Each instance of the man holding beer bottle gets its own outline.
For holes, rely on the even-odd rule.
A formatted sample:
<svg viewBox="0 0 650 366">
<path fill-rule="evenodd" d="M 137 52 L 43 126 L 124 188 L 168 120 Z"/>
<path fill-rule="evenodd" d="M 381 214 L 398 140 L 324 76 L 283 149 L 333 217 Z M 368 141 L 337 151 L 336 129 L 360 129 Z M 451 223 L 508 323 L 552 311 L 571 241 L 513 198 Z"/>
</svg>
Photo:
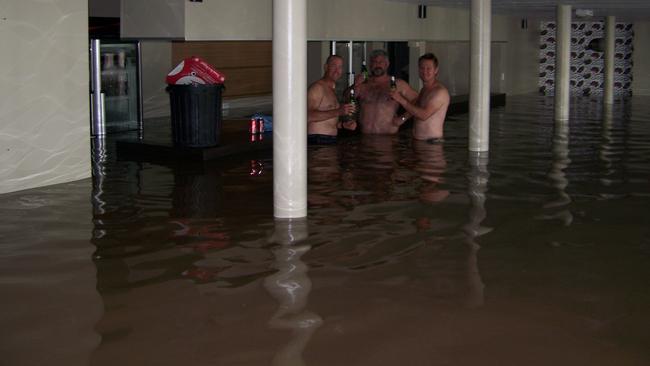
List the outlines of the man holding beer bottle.
<svg viewBox="0 0 650 366">
<path fill-rule="evenodd" d="M 427 53 L 420 57 L 418 61 L 419 69 L 419 75 L 423 83 L 423 86 L 416 100 L 412 101 L 409 97 L 397 92 L 391 93 L 391 97 L 403 107 L 406 111 L 405 115 L 394 120 L 395 126 L 400 126 L 407 118 L 412 116 L 414 118 L 413 131 L 413 138 L 419 140 L 425 140 L 431 143 L 438 143 L 443 141 L 443 126 L 450 100 L 450 96 L 446 87 L 437 80 L 438 68 L 438 61 L 435 55 L 431 53 Z"/>
<path fill-rule="evenodd" d="M 357 110 L 353 104 L 339 104 L 335 91 L 335 87 L 336 81 L 343 75 L 343 59 L 337 55 L 330 55 L 324 66 L 324 76 L 309 87 L 307 99 L 308 101 L 307 111 L 308 117 L 308 144 L 328 144 L 335 143 L 338 130 L 338 128 L 342 127 L 353 130 L 356 128 L 356 122 L 352 120 L 341 123 L 339 121 L 339 116 L 350 116 Z"/>
<path fill-rule="evenodd" d="M 360 105 L 359 122 L 361 132 L 365 134 L 396 134 L 400 128 L 393 123 L 400 104 L 391 98 L 391 92 L 394 90 L 404 96 L 407 100 L 414 101 L 419 94 L 414 90 L 403 80 L 390 77 L 387 73 L 389 62 L 387 53 L 383 50 L 374 50 L 370 55 L 369 71 L 370 73 L 368 80 L 364 82 L 360 82 L 359 77 L 355 82 L 354 88 Z"/>
</svg>

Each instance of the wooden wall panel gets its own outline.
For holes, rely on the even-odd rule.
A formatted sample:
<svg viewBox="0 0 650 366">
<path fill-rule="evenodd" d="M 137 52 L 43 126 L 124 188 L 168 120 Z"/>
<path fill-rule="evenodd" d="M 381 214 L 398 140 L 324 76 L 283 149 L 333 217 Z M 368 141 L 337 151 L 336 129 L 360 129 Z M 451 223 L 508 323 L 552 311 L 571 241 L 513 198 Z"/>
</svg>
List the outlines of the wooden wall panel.
<svg viewBox="0 0 650 366">
<path fill-rule="evenodd" d="M 223 71 L 226 73 L 227 77 L 225 84 L 226 88 L 224 97 L 270 94 L 272 93 L 272 67 L 261 67 L 259 68 L 228 69 L 228 71 Z"/>
<path fill-rule="evenodd" d="M 226 75 L 226 90 L 224 94 L 224 98 L 239 96 L 271 94 L 272 90 L 272 42 L 268 41 L 218 41 L 202 42 L 172 42 L 172 65 L 177 65 L 182 59 L 192 56 L 198 56 Z"/>
</svg>

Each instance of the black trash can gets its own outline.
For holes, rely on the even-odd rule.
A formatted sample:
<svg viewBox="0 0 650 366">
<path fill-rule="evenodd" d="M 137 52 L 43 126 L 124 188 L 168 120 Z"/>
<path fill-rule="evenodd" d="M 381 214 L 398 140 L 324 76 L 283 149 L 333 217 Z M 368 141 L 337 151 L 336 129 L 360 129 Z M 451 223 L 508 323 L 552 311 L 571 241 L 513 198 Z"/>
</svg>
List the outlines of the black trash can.
<svg viewBox="0 0 650 366">
<path fill-rule="evenodd" d="M 167 90 L 170 96 L 172 135 L 173 146 L 184 147 L 208 147 L 218 145 L 220 141 L 220 135 L 222 123 L 222 92 L 224 88 L 223 84 L 209 85 L 168 85 Z"/>
</svg>

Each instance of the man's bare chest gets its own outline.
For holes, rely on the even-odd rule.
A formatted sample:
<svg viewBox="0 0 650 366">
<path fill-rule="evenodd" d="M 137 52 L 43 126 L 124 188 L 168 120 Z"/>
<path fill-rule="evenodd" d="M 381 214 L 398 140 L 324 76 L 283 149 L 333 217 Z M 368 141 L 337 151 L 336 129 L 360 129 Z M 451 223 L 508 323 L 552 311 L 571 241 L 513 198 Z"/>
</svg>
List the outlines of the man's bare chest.
<svg viewBox="0 0 650 366">
<path fill-rule="evenodd" d="M 392 98 L 390 96 L 390 90 L 388 87 L 376 86 L 371 87 L 367 87 L 364 91 L 361 96 L 362 101 L 368 103 L 383 103 L 392 101 Z"/>
</svg>

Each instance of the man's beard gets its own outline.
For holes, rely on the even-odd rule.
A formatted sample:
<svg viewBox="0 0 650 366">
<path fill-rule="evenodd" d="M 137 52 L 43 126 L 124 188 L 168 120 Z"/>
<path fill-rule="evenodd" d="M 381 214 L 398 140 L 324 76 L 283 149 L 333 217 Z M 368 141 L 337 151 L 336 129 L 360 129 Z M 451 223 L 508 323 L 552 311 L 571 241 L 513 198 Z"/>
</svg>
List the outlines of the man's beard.
<svg viewBox="0 0 650 366">
<path fill-rule="evenodd" d="M 382 76 L 386 73 L 384 69 L 379 67 L 372 69 L 372 74 L 374 77 L 378 77 Z"/>
</svg>

